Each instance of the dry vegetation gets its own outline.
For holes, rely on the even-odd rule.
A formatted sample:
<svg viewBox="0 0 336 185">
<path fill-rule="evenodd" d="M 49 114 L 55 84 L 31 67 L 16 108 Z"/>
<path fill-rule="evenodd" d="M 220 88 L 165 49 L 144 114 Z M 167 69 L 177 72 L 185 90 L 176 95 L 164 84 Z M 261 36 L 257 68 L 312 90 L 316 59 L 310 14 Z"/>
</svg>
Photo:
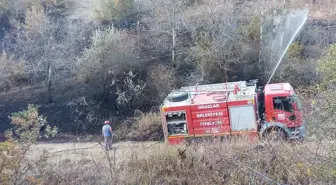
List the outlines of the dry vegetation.
<svg viewBox="0 0 336 185">
<path fill-rule="evenodd" d="M 175 146 L 170 146 L 160 142 L 114 142 L 112 150 L 108 151 L 104 150 L 100 141 L 88 143 L 65 143 L 61 144 L 49 143 L 34 144 L 39 135 L 38 129 L 41 124 L 45 125 L 45 119 L 39 115 L 36 109 L 31 106 L 25 111 L 13 114 L 12 121 L 17 127 L 12 133 L 17 133 L 8 136 L 10 140 L 0 144 L 0 154 L 2 160 L 0 164 L 1 184 L 8 184 L 113 184 L 260 184 L 336 184 L 336 146 L 334 130 L 335 126 L 334 121 L 335 115 L 330 112 L 334 110 L 335 97 L 325 92 L 305 102 L 305 107 L 311 109 L 305 110 L 309 136 L 304 142 L 294 143 L 280 142 L 272 143 L 256 140 L 252 141 L 244 138 L 227 138 L 222 141 L 209 139 L 197 143 Z M 123 123 L 127 132 L 121 128 L 117 136 L 135 137 L 140 140 L 159 133 L 152 128 L 160 128 L 160 116 L 154 112 L 146 113 L 138 112 L 130 124 Z M 53 136 L 55 129 L 51 129 L 49 133 Z"/>
<path fill-rule="evenodd" d="M 259 78 L 263 80 L 267 77 L 259 68 L 260 34 L 260 9 L 272 9 L 275 1 L 193 0 L 176 1 L 172 0 L 121 1 L 117 0 L 0 0 L 0 22 L 3 27 L 0 31 L 1 48 L 0 65 L 0 121 L 8 125 L 0 124 L 0 134 L 11 122 L 14 129 L 7 133 L 8 141 L 0 143 L 0 184 L 308 184 L 336 184 L 335 92 L 336 72 L 335 2 L 327 0 L 319 1 L 279 1 L 278 7 L 302 7 L 306 2 L 311 11 L 307 24 L 289 50 L 273 81 L 287 81 L 296 86 L 304 102 L 305 118 L 308 129 L 308 139 L 302 143 L 265 143 L 258 141 L 251 143 L 245 140 L 224 140 L 223 144 L 206 141 L 199 144 L 168 146 L 161 142 L 162 138 L 160 116 L 156 108 L 168 92 L 181 85 Z M 117 130 L 113 150 L 106 152 L 100 146 L 100 142 L 79 144 L 58 144 L 50 143 L 36 144 L 41 136 L 54 136 L 58 130 L 46 124 L 56 125 L 61 133 L 96 133 L 104 119 L 110 119 Z M 126 140 L 141 141 L 156 140 L 160 142 L 120 142 Z M 45 132 L 40 132 L 40 126 L 46 127 Z M 40 106 L 30 106 L 26 109 L 29 102 Z"/>
<path fill-rule="evenodd" d="M 336 183 L 335 154 L 335 143 L 329 142 L 317 143 L 313 141 L 308 141 L 302 144 L 277 143 L 277 145 L 257 142 L 253 143 L 243 139 L 232 141 L 226 140 L 222 143 L 211 142 L 205 141 L 196 145 L 167 146 L 161 143 L 115 143 L 112 151 L 106 152 L 98 143 L 58 145 L 43 144 L 32 148 L 32 152 L 28 152 L 26 163 L 21 166 L 31 165 L 29 170 L 22 174 L 16 179 L 16 183 L 31 184 L 147 184 L 264 184 L 332 184 Z M 41 156 L 44 149 L 49 151 Z"/>
<path fill-rule="evenodd" d="M 9 125 L 8 113 L 22 110 L 29 102 L 41 105 L 41 112 L 46 116 L 64 132 L 91 132 L 97 129 L 103 119 L 109 119 L 119 123 L 133 116 L 135 110 L 148 111 L 154 106 L 158 106 L 169 91 L 181 85 L 188 85 L 260 78 L 264 82 L 269 73 L 261 70 L 259 63 L 260 41 L 260 10 L 267 11 L 275 7 L 281 8 L 302 7 L 306 2 L 311 10 L 308 22 L 284 59 L 274 78 L 274 82 L 287 81 L 296 86 L 307 87 L 322 80 L 316 70 L 316 62 L 331 43 L 336 42 L 335 32 L 334 11 L 335 4 L 326 0 L 315 4 L 311 1 L 281 1 L 276 5 L 272 2 L 255 1 L 189 0 L 178 1 L 168 0 L 147 1 L 117 0 L 47 0 L 37 1 L 23 0 L 17 1 L 1 0 L 0 21 L 4 27 L 0 34 L 1 45 L 0 70 L 0 100 L 5 109 L 0 111 L 0 120 Z"/>
<path fill-rule="evenodd" d="M 144 113 L 139 111 L 136 111 L 134 118 L 125 121 L 118 130 L 116 134 L 116 139 L 121 140 L 125 140 L 125 139 L 129 140 L 138 141 L 159 140 L 162 140 L 163 138 L 161 119 L 161 115 L 156 111 L 152 111 L 148 113 Z"/>
</svg>

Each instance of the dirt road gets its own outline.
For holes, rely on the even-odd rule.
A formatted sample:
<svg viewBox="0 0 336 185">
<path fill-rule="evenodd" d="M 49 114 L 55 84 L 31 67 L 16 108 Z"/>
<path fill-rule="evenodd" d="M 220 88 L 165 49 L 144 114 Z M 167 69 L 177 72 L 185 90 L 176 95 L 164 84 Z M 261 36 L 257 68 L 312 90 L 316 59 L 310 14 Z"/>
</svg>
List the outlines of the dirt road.
<svg viewBox="0 0 336 185">
<path fill-rule="evenodd" d="M 107 159 L 107 154 L 103 147 L 102 143 L 87 142 L 85 143 L 40 143 L 32 147 L 30 151 L 26 154 L 29 159 L 35 159 L 41 156 L 43 151 L 47 151 L 54 157 L 50 158 L 53 162 L 58 162 L 63 161 L 68 159 L 72 161 L 74 160 L 93 159 Z M 122 159 L 127 159 L 135 155 L 138 157 L 145 157 L 149 155 L 160 150 L 166 149 L 166 145 L 161 142 L 120 142 L 113 144 L 112 150 L 108 152 L 108 156 L 112 156 L 122 161 L 125 161 Z"/>
<path fill-rule="evenodd" d="M 60 162 L 68 160 L 71 161 L 89 160 L 93 160 L 102 161 L 107 159 L 107 156 L 112 157 L 119 162 L 121 161 L 124 162 L 132 158 L 146 158 L 155 154 L 160 154 L 173 151 L 184 146 L 180 145 L 167 145 L 162 142 L 153 142 L 149 141 L 147 142 L 119 142 L 113 144 L 112 150 L 106 152 L 103 147 L 103 143 L 92 142 L 58 143 L 40 143 L 32 147 L 30 151 L 27 154 L 28 159 L 38 159 L 44 151 L 48 151 L 50 158 L 49 157 L 50 162 Z M 316 143 L 308 140 L 302 144 L 295 146 L 298 147 L 305 147 L 314 148 Z M 245 142 L 228 142 L 227 147 L 239 145 L 243 146 L 249 144 Z M 261 145 L 263 144 L 258 142 L 253 145 Z M 203 150 L 199 147 L 198 152 L 200 152 Z M 321 146 L 324 143 L 320 143 Z M 330 140 L 328 143 L 330 144 Z"/>
</svg>

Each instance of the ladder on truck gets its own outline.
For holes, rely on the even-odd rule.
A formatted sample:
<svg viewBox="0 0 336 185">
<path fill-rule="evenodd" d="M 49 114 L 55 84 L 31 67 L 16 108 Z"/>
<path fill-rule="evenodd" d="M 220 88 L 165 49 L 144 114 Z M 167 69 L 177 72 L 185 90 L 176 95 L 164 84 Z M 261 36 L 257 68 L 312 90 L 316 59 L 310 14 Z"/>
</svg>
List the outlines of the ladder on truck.
<svg viewBox="0 0 336 185">
<path fill-rule="evenodd" d="M 186 92 L 188 92 L 192 94 L 196 93 L 200 93 L 219 92 L 230 92 L 234 91 L 237 87 L 241 90 L 243 91 L 247 89 L 246 81 L 241 81 L 237 82 L 221 83 L 214 84 L 198 85 L 193 86 L 181 87 L 179 91 Z"/>
</svg>

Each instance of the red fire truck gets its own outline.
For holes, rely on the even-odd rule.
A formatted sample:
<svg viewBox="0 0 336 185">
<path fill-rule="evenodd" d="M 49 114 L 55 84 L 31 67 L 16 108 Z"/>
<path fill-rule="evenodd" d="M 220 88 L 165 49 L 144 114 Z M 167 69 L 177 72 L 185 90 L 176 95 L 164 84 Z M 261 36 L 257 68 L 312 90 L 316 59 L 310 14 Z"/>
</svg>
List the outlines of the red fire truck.
<svg viewBox="0 0 336 185">
<path fill-rule="evenodd" d="M 271 139 L 297 139 L 302 140 L 305 136 L 305 128 L 303 120 L 300 101 L 292 86 L 288 83 L 267 84 L 264 88 L 262 87 L 257 88 L 257 80 L 252 80 L 248 82 L 244 81 L 183 87 L 170 93 L 163 102 L 161 109 L 163 132 L 165 137 L 165 141 L 171 144 L 177 144 L 190 139 L 212 136 L 220 137 L 246 134 L 252 136 Z"/>
</svg>

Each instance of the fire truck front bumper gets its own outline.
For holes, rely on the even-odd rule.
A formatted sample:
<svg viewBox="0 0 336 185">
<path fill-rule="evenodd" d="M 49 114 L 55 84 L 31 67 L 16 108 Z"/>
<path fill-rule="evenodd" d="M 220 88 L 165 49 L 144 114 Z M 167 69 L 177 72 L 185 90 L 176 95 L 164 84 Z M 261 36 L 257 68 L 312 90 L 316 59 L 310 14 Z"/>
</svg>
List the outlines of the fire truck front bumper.
<svg viewBox="0 0 336 185">
<path fill-rule="evenodd" d="M 303 125 L 299 127 L 289 128 L 288 129 L 289 133 L 288 131 L 288 139 L 293 140 L 303 140 L 306 136 L 306 127 L 307 126 Z"/>
</svg>

